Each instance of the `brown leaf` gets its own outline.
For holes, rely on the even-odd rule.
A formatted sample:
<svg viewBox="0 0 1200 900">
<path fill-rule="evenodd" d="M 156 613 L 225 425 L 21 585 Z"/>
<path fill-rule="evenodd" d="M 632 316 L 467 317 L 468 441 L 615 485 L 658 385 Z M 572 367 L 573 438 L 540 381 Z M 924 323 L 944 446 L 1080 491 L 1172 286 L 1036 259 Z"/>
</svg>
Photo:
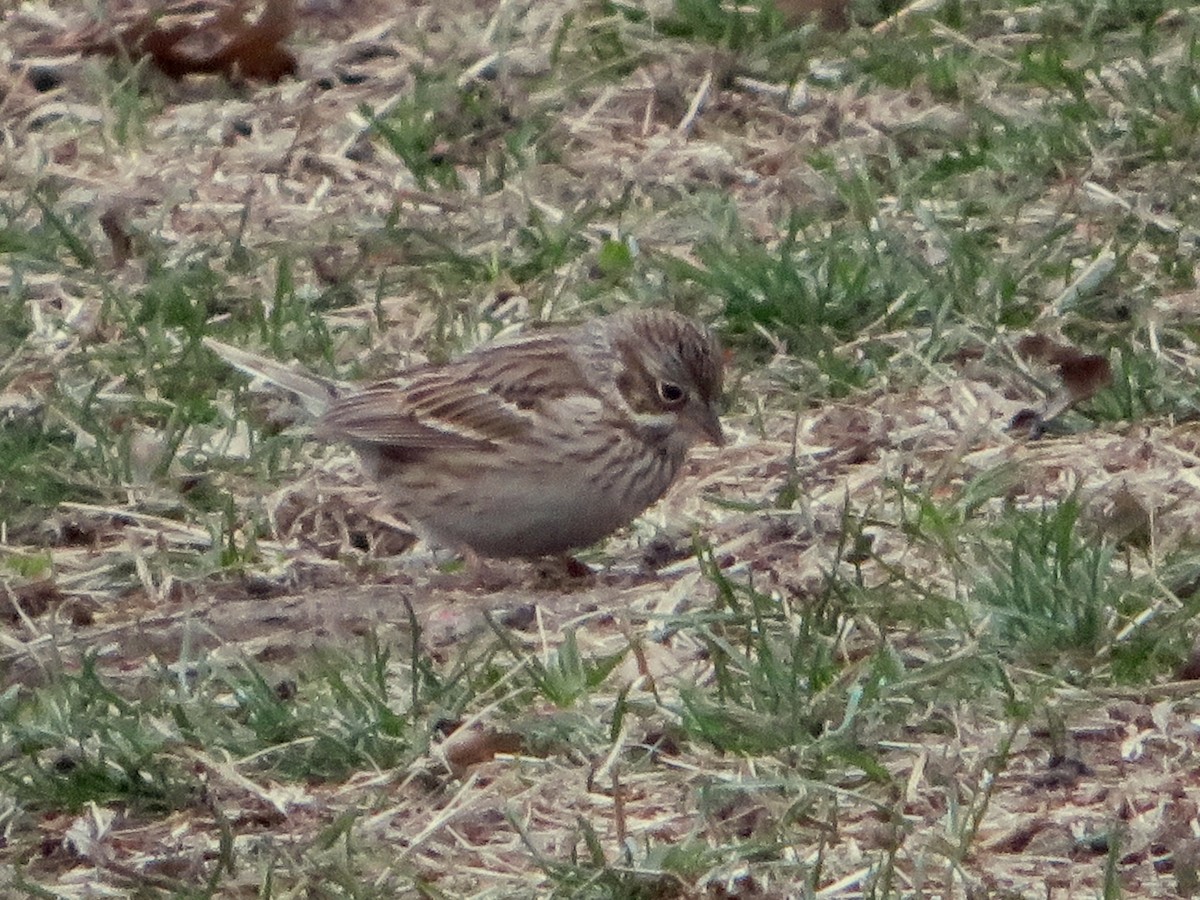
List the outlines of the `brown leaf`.
<svg viewBox="0 0 1200 900">
<path fill-rule="evenodd" d="M 1076 404 L 1090 398 L 1112 383 L 1112 370 L 1106 356 L 1095 354 L 1085 354 L 1075 347 L 1041 334 L 1029 334 L 1020 338 L 1015 347 L 1017 354 L 1032 362 L 1056 368 L 1062 385 L 1036 410 L 1021 410 L 1010 423 L 1009 430 L 1027 431 L 1034 440 L 1043 434 L 1048 423 Z"/>
<path fill-rule="evenodd" d="M 1175 679 L 1181 681 L 1200 680 L 1200 637 L 1194 642 L 1187 658 L 1178 669 L 1175 674 Z"/>
<path fill-rule="evenodd" d="M 276 82 L 286 75 L 294 75 L 296 71 L 296 61 L 293 55 L 281 45 L 291 34 L 295 26 L 294 0 L 268 0 L 258 21 L 237 31 L 222 55 L 223 60 L 229 68 L 244 78 Z"/>
<path fill-rule="evenodd" d="M 1063 360 L 1058 364 L 1059 374 L 1074 404 L 1090 398 L 1111 384 L 1113 379 L 1111 366 L 1107 358 L 1101 355 L 1083 355 Z"/>
<path fill-rule="evenodd" d="M 522 737 L 514 732 L 495 731 L 482 729 L 463 729 L 455 732 L 443 745 L 443 751 L 446 761 L 454 771 L 460 772 L 471 766 L 492 760 L 497 754 L 505 753 L 509 754 L 521 752 L 524 744 Z"/>
<path fill-rule="evenodd" d="M 119 269 L 124 266 L 132 254 L 132 240 L 127 227 L 125 213 L 120 207 L 114 206 L 105 211 L 100 217 L 99 222 L 104 233 L 109 240 L 112 248 L 114 267 Z"/>
<path fill-rule="evenodd" d="M 1017 354 L 1028 360 L 1048 366 L 1057 366 L 1067 360 L 1074 359 L 1081 355 L 1080 351 L 1071 345 L 1060 343 L 1045 335 L 1039 334 L 1028 334 L 1019 339 L 1015 347 Z"/>
<path fill-rule="evenodd" d="M 1112 382 L 1111 368 L 1106 357 L 1099 355 L 1082 353 L 1078 348 L 1041 334 L 1028 334 L 1018 340 L 1015 349 L 1019 355 L 1033 362 L 1057 368 L 1072 403 L 1080 402 L 1089 398 Z"/>
<path fill-rule="evenodd" d="M 114 55 L 148 56 L 157 68 L 170 78 L 177 79 L 190 74 L 222 74 L 231 79 L 240 78 L 276 82 L 286 75 L 295 75 L 297 68 L 296 58 L 282 45 L 295 28 L 294 0 L 267 0 L 258 19 L 249 23 L 245 19 L 246 0 L 236 0 L 217 8 L 205 18 L 170 16 L 171 9 L 160 9 L 144 15 L 113 34 L 101 37 L 84 36 L 65 48 L 87 53 Z"/>
<path fill-rule="evenodd" d="M 6 598 L 2 619 L 11 625 L 15 625 L 27 618 L 32 619 L 44 615 L 51 606 L 62 601 L 65 597 L 54 581 L 46 579 L 15 586 L 5 585 L 2 593 Z"/>
</svg>

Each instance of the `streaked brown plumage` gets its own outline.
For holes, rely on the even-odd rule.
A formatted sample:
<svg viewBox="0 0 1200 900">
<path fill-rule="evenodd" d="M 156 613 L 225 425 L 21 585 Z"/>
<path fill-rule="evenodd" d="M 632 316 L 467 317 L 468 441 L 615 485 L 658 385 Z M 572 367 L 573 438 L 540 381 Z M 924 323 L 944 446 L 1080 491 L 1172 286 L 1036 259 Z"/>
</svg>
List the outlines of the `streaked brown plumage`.
<svg viewBox="0 0 1200 900">
<path fill-rule="evenodd" d="M 232 364 L 296 393 L 317 416 L 315 434 L 324 439 L 349 443 L 402 515 L 436 541 L 489 557 L 533 557 L 561 553 L 592 544 L 629 522 L 665 493 L 678 474 L 691 445 L 724 442 L 715 407 L 722 381 L 720 352 L 710 333 L 684 317 L 669 311 L 627 311 L 570 328 L 549 330 L 479 348 L 447 364 L 418 366 L 367 386 L 346 385 L 300 374 L 277 363 L 210 340 L 208 346 Z"/>
</svg>

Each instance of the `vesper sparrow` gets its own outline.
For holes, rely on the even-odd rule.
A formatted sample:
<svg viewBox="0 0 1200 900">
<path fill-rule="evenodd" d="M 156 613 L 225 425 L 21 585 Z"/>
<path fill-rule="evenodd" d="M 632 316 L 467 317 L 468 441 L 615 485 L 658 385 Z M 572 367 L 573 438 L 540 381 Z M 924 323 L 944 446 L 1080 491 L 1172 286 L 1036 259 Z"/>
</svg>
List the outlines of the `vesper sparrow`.
<svg viewBox="0 0 1200 900">
<path fill-rule="evenodd" d="M 446 364 L 416 366 L 386 380 L 359 386 L 325 380 L 210 339 L 205 344 L 231 364 L 297 394 L 316 418 L 316 436 L 350 444 L 387 497 L 413 526 L 439 543 L 487 557 L 535 557 L 565 552 L 591 544 L 630 522 L 664 493 L 678 475 L 689 447 L 699 442 L 724 443 L 715 405 L 722 385 L 721 353 L 712 335 L 680 314 L 659 310 L 627 311 L 570 328 L 546 330 L 482 347 Z"/>
</svg>

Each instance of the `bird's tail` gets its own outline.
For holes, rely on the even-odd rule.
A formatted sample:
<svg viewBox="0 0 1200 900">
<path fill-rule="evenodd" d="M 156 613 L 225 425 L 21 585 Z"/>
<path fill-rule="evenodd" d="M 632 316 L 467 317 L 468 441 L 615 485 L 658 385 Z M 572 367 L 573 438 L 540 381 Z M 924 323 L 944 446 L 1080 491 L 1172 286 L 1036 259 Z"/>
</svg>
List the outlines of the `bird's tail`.
<svg viewBox="0 0 1200 900">
<path fill-rule="evenodd" d="M 206 337 L 202 343 L 230 365 L 255 378 L 263 380 L 296 396 L 309 414 L 317 418 L 326 411 L 332 401 L 343 393 L 343 387 L 338 382 L 292 368 L 268 358 Z"/>
</svg>

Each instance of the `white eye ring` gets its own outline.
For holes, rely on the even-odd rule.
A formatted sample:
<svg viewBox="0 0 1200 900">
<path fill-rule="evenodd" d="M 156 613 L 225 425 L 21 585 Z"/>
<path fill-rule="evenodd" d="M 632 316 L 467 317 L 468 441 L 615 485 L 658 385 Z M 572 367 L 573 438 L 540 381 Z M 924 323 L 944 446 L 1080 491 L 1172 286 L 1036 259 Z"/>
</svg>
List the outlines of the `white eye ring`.
<svg viewBox="0 0 1200 900">
<path fill-rule="evenodd" d="M 665 404 L 672 406 L 681 404 L 686 398 L 686 391 L 680 386 L 671 382 L 661 381 L 657 384 L 658 395 Z"/>
</svg>

